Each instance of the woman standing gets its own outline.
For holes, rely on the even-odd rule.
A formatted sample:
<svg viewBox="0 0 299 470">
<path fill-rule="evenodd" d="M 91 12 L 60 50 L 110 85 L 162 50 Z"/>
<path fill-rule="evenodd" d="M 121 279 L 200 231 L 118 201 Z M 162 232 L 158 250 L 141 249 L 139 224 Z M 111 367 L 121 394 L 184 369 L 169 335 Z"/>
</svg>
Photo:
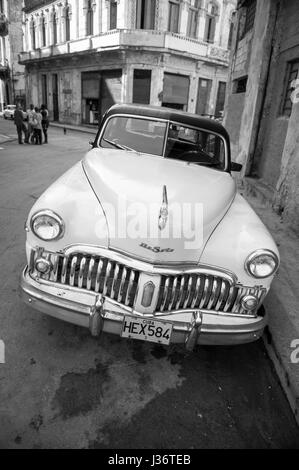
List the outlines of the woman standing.
<svg viewBox="0 0 299 470">
<path fill-rule="evenodd" d="M 49 125 L 48 112 L 47 108 L 45 104 L 42 104 L 41 106 L 42 124 L 42 128 L 45 140 L 44 143 L 48 143 L 48 137 L 47 133 Z"/>
<path fill-rule="evenodd" d="M 38 107 L 35 107 L 35 111 L 33 119 L 34 127 L 35 144 L 42 144 L 42 116 Z"/>
</svg>

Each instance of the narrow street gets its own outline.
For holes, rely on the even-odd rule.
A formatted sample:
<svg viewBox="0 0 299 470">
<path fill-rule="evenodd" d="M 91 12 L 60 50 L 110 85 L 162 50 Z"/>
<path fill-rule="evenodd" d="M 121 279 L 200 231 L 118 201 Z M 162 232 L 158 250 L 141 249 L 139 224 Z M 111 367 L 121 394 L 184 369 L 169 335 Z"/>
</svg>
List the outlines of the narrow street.
<svg viewBox="0 0 299 470">
<path fill-rule="evenodd" d="M 65 136 L 62 129 L 49 127 L 49 145 L 18 145 L 17 139 L 6 142 L 4 136 L 16 135 L 14 123 L 0 119 L 0 133 L 2 141 L 0 145 L 0 290 L 1 294 L 0 315 L 0 338 L 5 344 L 5 364 L 0 364 L 0 448 L 155 448 L 159 449 L 242 448 L 299 448 L 299 430 L 272 366 L 265 352 L 262 341 L 239 347 L 200 347 L 190 355 L 180 346 L 173 346 L 168 349 L 151 344 L 121 339 L 115 336 L 104 335 L 99 339 L 91 337 L 89 331 L 40 314 L 22 304 L 18 296 L 19 273 L 25 264 L 25 239 L 24 224 L 28 211 L 45 188 L 87 152 L 91 135 L 68 131 Z"/>
</svg>

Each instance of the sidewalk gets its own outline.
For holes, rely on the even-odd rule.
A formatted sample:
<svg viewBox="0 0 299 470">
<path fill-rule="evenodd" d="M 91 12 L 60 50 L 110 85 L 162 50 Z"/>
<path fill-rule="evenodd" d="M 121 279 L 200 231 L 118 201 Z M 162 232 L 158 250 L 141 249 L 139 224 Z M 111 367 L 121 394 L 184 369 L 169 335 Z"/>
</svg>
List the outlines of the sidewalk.
<svg viewBox="0 0 299 470">
<path fill-rule="evenodd" d="M 98 127 L 96 126 L 87 126 L 89 125 L 82 126 L 84 125 L 79 126 L 75 125 L 60 123 L 51 121 L 50 123 L 50 127 L 54 127 L 59 128 L 67 130 L 65 131 L 69 130 L 87 133 L 95 135 L 97 133 L 98 129 Z"/>
<path fill-rule="evenodd" d="M 246 178 L 245 183 L 240 191 L 256 211 L 271 233 L 279 248 L 281 259 L 281 266 L 265 302 L 265 307 L 269 316 L 269 325 L 264 336 L 264 342 L 269 355 L 274 365 L 282 386 L 286 394 L 298 424 L 299 424 L 299 365 L 291 362 L 292 352 L 295 359 L 299 361 L 299 237 L 282 223 L 279 217 L 265 201 L 265 186 L 257 180 Z M 296 339 L 298 344 L 294 343 Z"/>
</svg>

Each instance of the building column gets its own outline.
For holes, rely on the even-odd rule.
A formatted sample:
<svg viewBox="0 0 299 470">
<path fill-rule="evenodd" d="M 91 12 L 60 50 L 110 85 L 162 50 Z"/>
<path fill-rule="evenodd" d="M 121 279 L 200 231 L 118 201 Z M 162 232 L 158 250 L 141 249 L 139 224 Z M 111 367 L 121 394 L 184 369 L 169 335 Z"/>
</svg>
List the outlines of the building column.
<svg viewBox="0 0 299 470">
<path fill-rule="evenodd" d="M 163 87 L 164 71 L 164 67 L 159 64 L 158 65 L 152 68 L 151 83 L 151 98 L 150 104 L 152 105 L 161 106 L 163 94 Z"/>
</svg>

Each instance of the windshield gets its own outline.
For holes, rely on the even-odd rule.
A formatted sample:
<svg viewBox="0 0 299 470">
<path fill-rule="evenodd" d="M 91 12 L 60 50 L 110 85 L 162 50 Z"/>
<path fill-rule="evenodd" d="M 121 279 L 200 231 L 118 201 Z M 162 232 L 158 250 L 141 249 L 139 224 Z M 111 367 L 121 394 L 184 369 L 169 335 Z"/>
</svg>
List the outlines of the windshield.
<svg viewBox="0 0 299 470">
<path fill-rule="evenodd" d="M 126 150 L 133 150 L 139 152 L 147 153 L 159 156 L 163 156 L 163 150 L 167 123 L 153 120 L 139 118 L 123 117 L 118 117 L 111 118 L 108 122 L 100 142 L 100 146 L 106 148 L 120 148 Z"/>
<path fill-rule="evenodd" d="M 190 127 L 172 122 L 160 121 L 138 117 L 115 116 L 109 119 L 100 140 L 100 146 L 106 148 L 118 148 L 124 150 L 134 151 L 192 163 L 205 166 L 209 166 L 224 170 L 225 168 L 225 148 L 224 141 L 221 137 L 206 130 Z"/>
</svg>

